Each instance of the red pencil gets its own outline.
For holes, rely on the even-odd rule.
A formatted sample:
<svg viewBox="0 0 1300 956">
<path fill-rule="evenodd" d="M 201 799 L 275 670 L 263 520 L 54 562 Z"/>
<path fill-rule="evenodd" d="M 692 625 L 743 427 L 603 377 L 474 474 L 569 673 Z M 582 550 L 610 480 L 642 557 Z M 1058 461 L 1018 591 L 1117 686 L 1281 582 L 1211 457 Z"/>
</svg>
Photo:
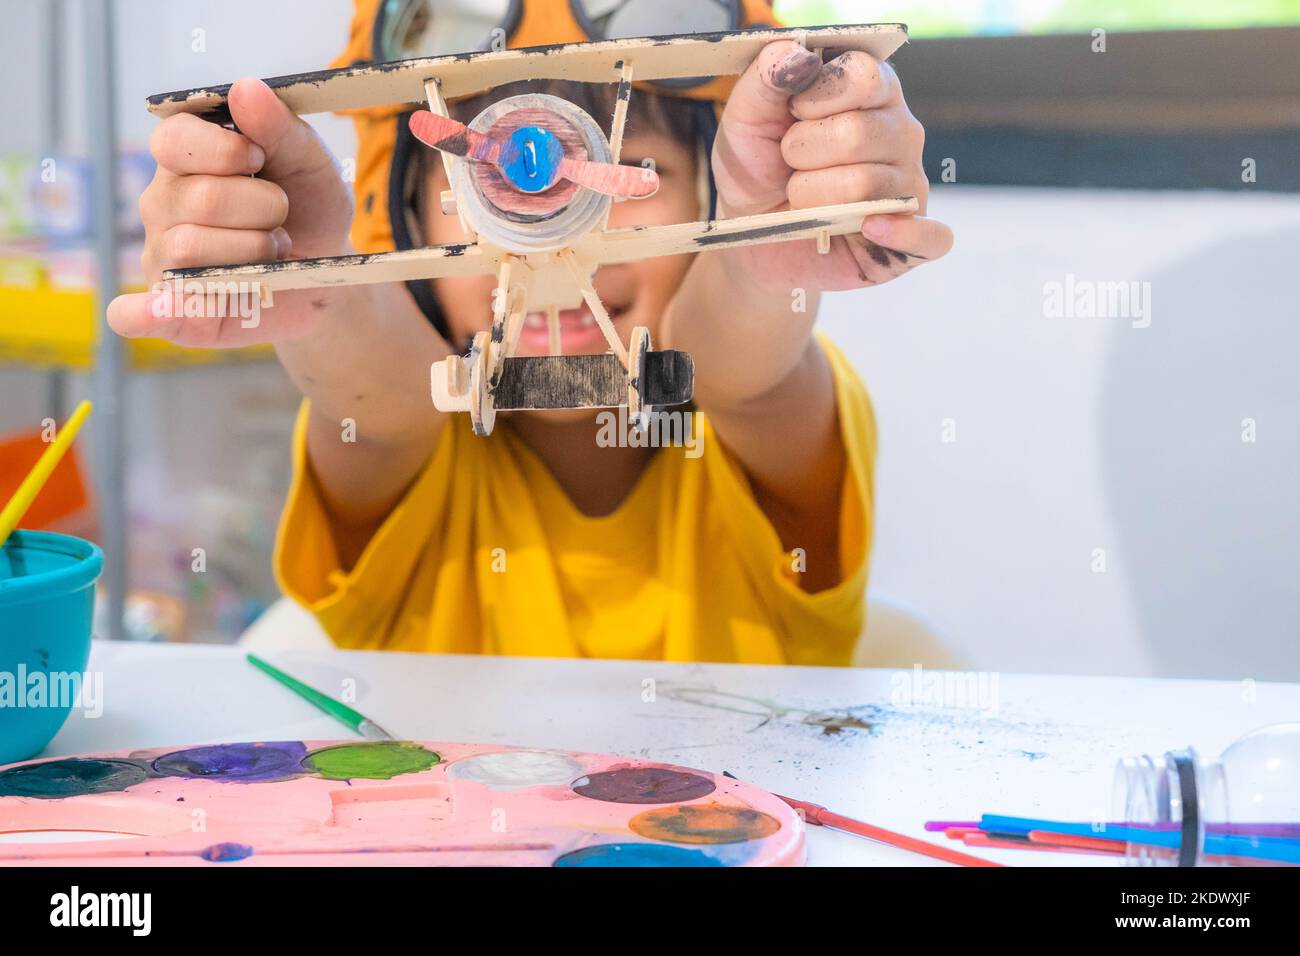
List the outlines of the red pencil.
<svg viewBox="0 0 1300 956">
<path fill-rule="evenodd" d="M 1049 852 L 1113 855 L 1122 855 L 1123 851 L 1105 850 L 1071 846 L 1001 839 L 994 835 L 973 832 L 965 835 L 962 839 L 966 846 Z"/>
</svg>

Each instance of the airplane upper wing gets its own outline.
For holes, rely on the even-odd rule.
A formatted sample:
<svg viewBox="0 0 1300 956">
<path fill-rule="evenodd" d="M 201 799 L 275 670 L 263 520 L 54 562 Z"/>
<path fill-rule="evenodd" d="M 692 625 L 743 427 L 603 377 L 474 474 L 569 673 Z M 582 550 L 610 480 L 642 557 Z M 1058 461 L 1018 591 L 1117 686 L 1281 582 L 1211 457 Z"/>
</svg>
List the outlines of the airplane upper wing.
<svg viewBox="0 0 1300 956">
<path fill-rule="evenodd" d="M 609 230 L 594 237 L 582 251 L 589 260 L 601 264 L 621 263 L 652 257 L 720 249 L 748 243 L 784 242 L 800 239 L 814 239 L 823 233 L 833 236 L 859 233 L 864 218 L 870 215 L 917 212 L 918 204 L 915 198 L 902 197 L 811 209 L 790 210 L 731 219 L 663 226 L 646 226 Z"/>
<path fill-rule="evenodd" d="M 428 247 L 403 251 L 288 260 L 237 265 L 167 270 L 163 275 L 164 281 L 198 282 L 215 291 L 226 283 L 246 283 L 267 291 L 319 288 L 338 285 L 401 281 L 450 276 L 495 275 L 499 269 L 500 253 L 486 250 L 475 244 L 457 244 Z"/>
<path fill-rule="evenodd" d="M 612 82 L 618 78 L 617 64 L 630 61 L 637 81 L 741 74 L 769 41 L 802 37 L 809 48 L 864 51 L 884 60 L 907 40 L 906 26 L 899 24 L 873 24 L 810 29 L 790 28 L 609 40 L 447 56 L 418 58 L 276 77 L 265 80 L 289 108 L 299 114 L 425 102 L 424 82 L 431 77 L 439 78 L 443 96 L 449 100 L 476 95 L 511 82 L 525 79 Z M 148 110 L 163 117 L 182 112 L 196 113 L 218 121 L 230 119 L 226 99 L 230 84 L 158 94 L 148 97 Z"/>
</svg>

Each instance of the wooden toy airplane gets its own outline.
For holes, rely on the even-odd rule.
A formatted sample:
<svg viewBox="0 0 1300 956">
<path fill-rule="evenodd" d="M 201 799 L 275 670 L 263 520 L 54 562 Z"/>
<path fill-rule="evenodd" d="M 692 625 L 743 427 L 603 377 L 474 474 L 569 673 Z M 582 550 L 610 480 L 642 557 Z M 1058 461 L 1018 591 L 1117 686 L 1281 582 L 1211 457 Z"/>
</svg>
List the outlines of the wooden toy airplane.
<svg viewBox="0 0 1300 956">
<path fill-rule="evenodd" d="M 476 434 L 491 434 L 497 410 L 628 407 L 630 419 L 644 427 L 653 408 L 687 403 L 693 395 L 693 364 L 683 351 L 652 351 L 648 328 L 636 327 L 625 347 L 592 284 L 601 265 L 762 243 L 814 240 L 825 255 L 834 236 L 856 234 L 867 215 L 916 212 L 917 200 L 909 197 L 790 210 L 717 221 L 608 229 L 613 197 L 636 199 L 652 194 L 658 185 L 654 170 L 619 165 L 632 82 L 741 74 L 768 42 L 792 38 L 815 50 L 860 50 L 884 60 L 906 40 L 905 26 L 888 24 L 799 29 L 775 29 L 616 40 L 412 59 L 274 78 L 265 81 L 296 114 L 421 102 L 429 106 L 412 117 L 412 133 L 441 152 L 452 189 L 442 197 L 443 212 L 458 216 L 470 242 L 385 253 L 170 270 L 165 280 L 256 284 L 266 302 L 275 290 L 472 275 L 495 275 L 497 282 L 491 331 L 475 335 L 468 355 L 452 355 L 430 369 L 433 404 L 443 412 L 469 412 Z M 619 83 L 609 139 L 590 115 L 557 96 L 531 94 L 500 100 L 464 127 L 450 118 L 446 103 L 522 79 Z M 229 124 L 228 85 L 150 96 L 149 109 L 159 117 L 185 111 Z M 610 348 L 602 355 L 562 355 L 558 312 L 586 304 Z M 516 357 L 519 333 L 530 310 L 548 315 L 550 356 Z"/>
</svg>

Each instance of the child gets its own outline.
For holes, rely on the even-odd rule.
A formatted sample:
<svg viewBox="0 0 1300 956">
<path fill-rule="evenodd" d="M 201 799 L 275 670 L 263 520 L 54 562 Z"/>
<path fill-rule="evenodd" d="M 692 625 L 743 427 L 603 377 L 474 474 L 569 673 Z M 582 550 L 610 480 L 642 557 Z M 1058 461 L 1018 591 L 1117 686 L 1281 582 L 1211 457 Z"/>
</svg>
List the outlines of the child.
<svg viewBox="0 0 1300 956">
<path fill-rule="evenodd" d="M 949 251 L 948 227 L 920 216 L 875 216 L 820 256 L 813 241 L 757 246 L 603 267 L 593 281 L 625 342 L 632 326 L 649 326 L 655 347 L 686 350 L 695 363 L 694 448 L 608 447 L 592 410 L 501 413 L 490 437 L 473 436 L 468 416 L 439 414 L 428 399 L 429 368 L 490 324 L 494 276 L 280 293 L 255 329 L 217 318 L 158 318 L 160 292 L 121 296 L 110 307 L 109 322 L 121 335 L 162 337 L 182 345 L 225 347 L 268 341 L 305 397 L 294 442 L 295 478 L 280 530 L 275 566 L 283 590 L 310 609 L 340 647 L 445 652 L 846 665 L 862 630 L 871 527 L 874 424 L 866 391 L 841 354 L 813 332 L 819 293 L 880 284 Z M 709 172 L 719 218 L 912 194 L 926 207 L 921 127 L 908 111 L 893 69 L 860 52 L 827 62 L 789 40 L 767 46 L 735 85 L 713 133 L 695 100 L 666 92 L 635 91 L 622 161 L 653 159 L 662 184 L 655 197 L 614 204 L 610 227 L 692 221 L 708 215 Z M 159 172 L 141 201 L 147 273 L 156 281 L 167 268 L 350 253 L 354 205 L 333 158 L 313 132 L 257 80 L 240 80 L 228 94 L 238 133 L 183 114 L 162 121 L 151 140 Z M 438 155 L 403 135 L 404 116 L 360 117 L 358 224 L 373 223 L 376 203 L 388 210 L 392 234 L 405 246 L 463 241 L 457 218 L 441 214 L 439 195 L 448 188 Z M 607 347 L 584 309 L 562 315 L 564 353 L 603 352 Z M 597 87 L 550 85 L 527 89 L 559 93 L 606 120 L 613 108 Z M 545 321 L 530 315 L 518 354 L 546 353 Z M 376 2 L 359 0 L 353 45 L 371 43 Z M 391 203 L 374 191 L 370 168 L 389 170 Z M 454 106 L 458 118 L 470 120 L 487 101 Z"/>
</svg>

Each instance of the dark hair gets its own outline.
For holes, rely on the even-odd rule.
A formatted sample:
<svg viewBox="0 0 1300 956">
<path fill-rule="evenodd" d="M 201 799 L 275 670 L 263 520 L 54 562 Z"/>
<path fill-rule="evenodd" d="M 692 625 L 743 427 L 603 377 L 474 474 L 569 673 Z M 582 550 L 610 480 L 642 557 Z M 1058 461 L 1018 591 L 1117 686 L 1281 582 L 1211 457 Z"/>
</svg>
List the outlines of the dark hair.
<svg viewBox="0 0 1300 956">
<path fill-rule="evenodd" d="M 565 100 L 582 109 L 595 119 L 606 136 L 610 135 L 617 94 L 617 85 L 554 80 L 542 81 L 519 81 L 495 88 L 492 92 L 453 103 L 450 108 L 453 117 L 464 123 L 469 122 L 491 104 L 507 97 L 529 93 L 549 94 Z M 666 133 L 685 145 L 694 146 L 698 136 L 695 103 L 682 98 L 660 95 L 634 88 L 629 106 L 627 130 L 630 134 L 642 129 Z"/>
</svg>

